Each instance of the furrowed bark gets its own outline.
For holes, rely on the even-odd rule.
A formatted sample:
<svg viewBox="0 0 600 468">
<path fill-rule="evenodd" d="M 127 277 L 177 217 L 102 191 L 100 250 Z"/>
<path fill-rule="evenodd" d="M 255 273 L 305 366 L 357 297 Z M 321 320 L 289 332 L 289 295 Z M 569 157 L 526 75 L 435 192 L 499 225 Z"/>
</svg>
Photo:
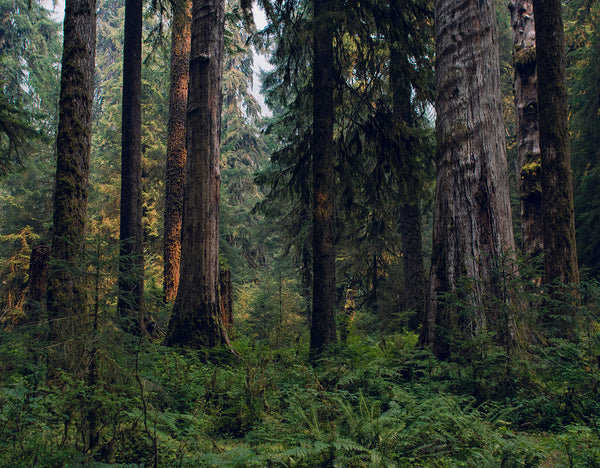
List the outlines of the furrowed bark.
<svg viewBox="0 0 600 468">
<path fill-rule="evenodd" d="M 65 5 L 64 38 L 57 138 L 57 166 L 54 197 L 53 234 L 47 292 L 47 307 L 52 337 L 58 341 L 80 332 L 86 311 L 85 295 L 79 270 L 82 259 L 87 208 L 92 127 L 92 112 L 96 33 L 96 0 L 67 0 Z M 68 364 L 59 360 L 56 365 Z"/>
<path fill-rule="evenodd" d="M 536 21 L 535 28 L 537 43 L 538 99 L 538 113 L 540 132 L 542 201 L 544 238 L 544 283 L 551 284 L 556 281 L 566 284 L 579 282 L 575 236 L 572 178 L 568 124 L 568 110 L 566 80 L 566 57 L 561 2 L 557 0 L 535 0 L 533 4 Z"/>
<path fill-rule="evenodd" d="M 191 42 L 191 0 L 186 0 L 182 4 L 176 3 L 173 7 L 169 109 L 166 172 L 164 230 L 164 279 L 163 286 L 165 302 L 173 302 L 176 297 L 180 276 L 181 235 L 186 159 L 187 155 L 186 144 L 186 122 L 189 75 L 189 57 Z"/>
<path fill-rule="evenodd" d="M 219 236 L 220 156 L 222 64 L 224 39 L 224 0 L 194 0 L 192 9 L 190 72 L 187 119 L 187 151 L 185 192 L 183 214 L 181 277 L 168 333 L 165 339 L 166 345 L 181 345 L 194 348 L 215 346 L 224 343 L 226 339 L 221 319 L 219 291 Z"/>
<path fill-rule="evenodd" d="M 495 4 L 492 0 L 436 0 L 435 5 L 436 75 L 436 132 L 438 147 L 436 162 L 437 180 L 434 215 L 432 262 L 425 322 L 421 337 L 421 343 L 430 344 L 438 357 L 447 358 L 453 350 L 453 335 L 475 336 L 487 329 L 492 317 L 481 307 L 486 299 L 494 295 L 496 291 L 493 277 L 502 257 L 515 251 L 509 200 L 503 121 L 501 108 L 500 83 Z M 460 315 L 455 307 L 443 300 L 443 293 L 457 292 L 472 304 L 474 312 L 472 316 Z M 471 281 L 468 287 L 461 286 L 461 280 L 466 277 Z"/>
<path fill-rule="evenodd" d="M 521 230 L 522 238 L 521 249 L 524 254 L 532 258 L 542 253 L 543 245 L 542 195 L 541 189 L 540 172 L 541 167 L 539 134 L 537 112 L 538 105 L 537 88 L 535 24 L 533 13 L 533 4 L 531 0 L 515 0 L 509 5 L 513 34 L 513 51 L 514 93 L 517 127 L 518 172 L 520 176 L 520 184 Z"/>
</svg>

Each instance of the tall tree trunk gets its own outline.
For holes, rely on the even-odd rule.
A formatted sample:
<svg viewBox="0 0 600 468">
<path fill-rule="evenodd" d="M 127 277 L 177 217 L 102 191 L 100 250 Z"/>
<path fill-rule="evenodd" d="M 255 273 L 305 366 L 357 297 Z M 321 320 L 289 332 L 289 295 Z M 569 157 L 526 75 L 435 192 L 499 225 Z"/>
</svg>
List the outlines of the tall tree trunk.
<svg viewBox="0 0 600 468">
<path fill-rule="evenodd" d="M 192 12 L 189 95 L 187 117 L 187 156 L 182 238 L 182 254 L 180 282 L 167 335 L 165 341 L 167 345 L 183 345 L 192 347 L 215 346 L 224 342 L 225 335 L 221 320 L 219 298 L 219 210 L 220 188 L 220 143 L 222 92 L 221 88 L 224 35 L 224 0 L 193 0 Z"/>
<path fill-rule="evenodd" d="M 71 327 L 73 333 L 79 333 L 81 325 L 75 321 L 85 313 L 85 305 L 81 276 L 76 273 L 82 261 L 88 194 L 89 165 L 91 150 L 93 89 L 95 60 L 96 26 L 96 0 L 65 0 L 64 38 L 57 138 L 57 164 L 53 220 L 54 226 L 47 291 L 47 307 L 52 333 L 57 340 Z"/>
<path fill-rule="evenodd" d="M 504 134 L 501 106 L 499 65 L 495 2 L 488 0 L 435 0 L 436 75 L 436 128 L 438 151 L 436 162 L 437 176 L 434 216 L 432 262 L 426 316 L 421 341 L 432 345 L 435 354 L 439 357 L 448 357 L 452 349 L 452 334 L 466 332 L 473 336 L 485 330 L 494 318 L 487 316 L 482 307 L 483 301 L 496 293 L 492 274 L 503 255 L 514 250 L 514 243 L 509 200 Z M 473 317 L 460 317 L 450 304 L 443 301 L 439 294 L 458 290 L 461 277 L 472 279 L 468 298 L 477 311 Z"/>
<path fill-rule="evenodd" d="M 537 95 L 536 52 L 535 27 L 533 12 L 533 4 L 531 0 L 513 0 L 509 6 L 513 32 L 514 95 L 516 112 L 517 132 L 518 171 L 520 175 L 521 214 L 522 252 L 528 256 L 536 256 L 542 253 L 543 245 L 542 198 L 540 178 L 540 146 L 537 113 L 538 100 Z"/>
<path fill-rule="evenodd" d="M 542 192 L 544 259 L 544 283 L 550 284 L 556 281 L 563 283 L 578 283 L 579 277 L 575 237 L 572 178 L 569 141 L 565 45 L 561 4 L 560 0 L 534 0 L 533 5 L 534 11 L 537 48 L 538 101 L 541 159 L 541 182 Z"/>
<path fill-rule="evenodd" d="M 335 299 L 335 225 L 333 132 L 334 122 L 333 94 L 334 90 L 334 64 L 331 4 L 330 0 L 314 0 L 314 44 L 313 95 L 313 153 L 312 166 L 313 200 L 312 225 L 313 231 L 313 290 L 310 352 L 313 357 L 317 356 L 327 347 L 337 341 L 334 311 Z"/>
<path fill-rule="evenodd" d="M 141 94 L 142 30 L 142 0 L 126 0 L 125 14 L 123 64 L 122 142 L 121 194 L 120 211 L 120 226 L 119 287 L 118 309 L 122 317 L 126 320 L 125 328 L 134 333 L 140 333 L 144 327 L 141 315 L 143 307 L 144 273 L 142 213 L 141 141 Z"/>
<path fill-rule="evenodd" d="M 167 145 L 165 210 L 164 219 L 164 278 L 163 285 L 165 302 L 172 302 L 176 297 L 179 281 L 179 275 L 181 248 L 181 233 L 186 159 L 187 155 L 186 146 L 186 120 L 189 74 L 189 58 L 191 39 L 191 0 L 186 0 L 181 3 L 175 2 L 173 6 L 170 83 L 168 135 Z"/>
<path fill-rule="evenodd" d="M 406 300 L 404 309 L 414 311 L 414 315 L 409 322 L 409 328 L 416 330 L 423 320 L 426 283 L 423 259 L 419 187 L 412 200 L 406 200 L 401 205 L 399 222 L 402 244 L 404 287 Z M 410 66 L 409 58 L 400 49 L 398 40 L 391 49 L 390 64 L 390 75 L 393 97 L 393 109 L 394 115 L 399 121 L 403 121 L 407 127 L 413 128 L 415 124 L 413 114 L 411 99 Z M 412 155 L 404 154 L 397 157 L 408 158 Z M 394 4 L 396 12 L 399 8 L 397 0 Z"/>
</svg>

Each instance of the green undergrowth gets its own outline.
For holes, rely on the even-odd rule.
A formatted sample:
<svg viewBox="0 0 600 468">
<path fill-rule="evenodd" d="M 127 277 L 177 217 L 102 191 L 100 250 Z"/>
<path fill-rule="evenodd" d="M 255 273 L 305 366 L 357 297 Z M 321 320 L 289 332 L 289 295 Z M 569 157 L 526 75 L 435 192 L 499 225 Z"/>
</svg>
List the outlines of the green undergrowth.
<svg viewBox="0 0 600 468">
<path fill-rule="evenodd" d="M 85 376 L 78 379 L 62 373 L 48 377 L 42 347 L 32 346 L 31 335 L 5 332 L 1 335 L 0 440 L 0 465 L 13 467 L 28 466 L 321 467 L 497 467 L 600 466 L 598 364 L 590 361 L 586 342 L 546 344 L 535 358 L 513 357 L 496 348 L 470 363 L 439 362 L 428 352 L 415 347 L 416 337 L 412 332 L 390 335 L 377 340 L 351 335 L 347 345 L 333 350 L 312 366 L 307 362 L 308 348 L 274 348 L 255 342 L 240 340 L 232 342 L 239 356 L 235 357 L 227 348 L 203 353 L 167 348 L 144 339 L 123 342 L 118 346 L 98 346 L 99 378 L 93 386 Z M 116 334 L 113 343 L 125 337 Z"/>
<path fill-rule="evenodd" d="M 524 323 L 533 331 L 543 318 L 545 327 L 560 326 L 566 316 L 573 332 L 565 338 L 551 330 L 546 335 L 531 333 L 527 345 L 499 346 L 492 330 L 470 340 L 463 333 L 452 343 L 453 355 L 448 361 L 438 361 L 428 350 L 417 347 L 418 335 L 407 331 L 390 334 L 365 332 L 354 322 L 345 344 L 332 348 L 316 362 L 310 362 L 305 329 L 299 319 L 289 333 L 262 334 L 247 324 L 231 334 L 234 354 L 228 347 L 197 351 L 164 347 L 160 339 L 136 338 L 121 332 L 109 306 L 95 331 L 60 342 L 47 342 L 48 330 L 30 325 L 0 331 L 0 467 L 153 467 L 600 467 L 600 284 L 587 281 L 578 291 L 577 300 L 553 304 L 522 282 L 515 290 L 525 299 L 513 302 L 515 311 L 526 303 Z M 471 306 L 458 295 L 454 307 L 467 312 Z M 70 372 L 62 372 L 53 362 L 65 363 Z M 558 314 L 561 320 L 550 318 L 550 312 Z M 283 316 L 280 307 L 272 312 Z"/>
</svg>

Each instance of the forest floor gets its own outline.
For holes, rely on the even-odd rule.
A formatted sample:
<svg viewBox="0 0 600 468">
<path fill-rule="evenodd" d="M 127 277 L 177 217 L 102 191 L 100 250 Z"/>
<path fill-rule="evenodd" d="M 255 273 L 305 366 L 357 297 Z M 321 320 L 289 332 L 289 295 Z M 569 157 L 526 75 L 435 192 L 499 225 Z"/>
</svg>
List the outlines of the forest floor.
<svg viewBox="0 0 600 468">
<path fill-rule="evenodd" d="M 490 344 L 458 362 L 436 360 L 428 351 L 416 348 L 416 335 L 410 333 L 394 334 L 378 340 L 352 335 L 347 345 L 337 347 L 313 365 L 307 362 L 308 350 L 304 339 L 276 348 L 249 338 L 232 341 L 240 357 L 235 357 L 226 349 L 193 352 L 168 348 L 145 339 L 124 341 L 121 332 L 105 333 L 96 346 L 97 377 L 91 384 L 88 375 L 47 374 L 47 365 L 23 334 L 3 333 L 0 349 L 0 466 L 56 466 L 357 467 L 559 467 L 600 466 L 598 370 L 581 361 L 580 344 L 557 343 L 534 358 L 510 356 Z"/>
</svg>

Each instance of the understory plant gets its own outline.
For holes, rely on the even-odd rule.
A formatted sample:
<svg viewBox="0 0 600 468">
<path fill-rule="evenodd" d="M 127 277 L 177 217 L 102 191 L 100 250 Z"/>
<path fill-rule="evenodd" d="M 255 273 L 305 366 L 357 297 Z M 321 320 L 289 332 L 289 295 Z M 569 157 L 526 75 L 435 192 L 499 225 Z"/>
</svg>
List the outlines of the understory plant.
<svg viewBox="0 0 600 468">
<path fill-rule="evenodd" d="M 428 350 L 417 347 L 417 336 L 412 331 L 381 335 L 351 332 L 345 343 L 331 349 L 317 362 L 309 363 L 306 342 L 261 340 L 240 336 L 231 343 L 238 355 L 225 348 L 197 351 L 164 347 L 157 337 L 134 337 L 122 332 L 107 300 L 100 298 L 100 323 L 95 332 L 81 336 L 88 363 L 78 375 L 49 369 L 49 359 L 57 345 L 47 340 L 43 325 L 0 331 L 0 466 L 178 466 L 235 467 L 256 466 L 307 467 L 422 467 L 471 466 L 475 467 L 598 466 L 600 441 L 598 388 L 599 370 L 598 283 L 583 284 L 574 317 L 577 340 L 543 337 L 520 348 L 507 349 L 496 342 L 492 333 L 479 338 L 479 349 L 467 342 L 454 360 L 438 361 Z M 542 314 L 543 298 L 529 301 L 532 319 Z"/>
</svg>

